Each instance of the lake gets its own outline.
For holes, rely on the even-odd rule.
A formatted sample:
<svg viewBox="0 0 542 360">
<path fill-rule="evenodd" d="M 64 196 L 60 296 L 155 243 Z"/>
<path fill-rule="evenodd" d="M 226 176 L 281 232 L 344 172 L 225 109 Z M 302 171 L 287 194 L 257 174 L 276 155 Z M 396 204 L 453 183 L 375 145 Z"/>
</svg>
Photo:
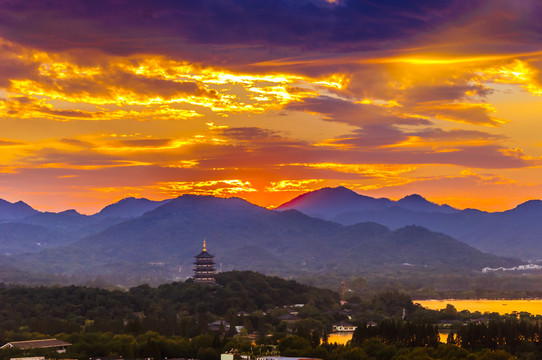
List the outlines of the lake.
<svg viewBox="0 0 542 360">
<path fill-rule="evenodd" d="M 353 333 L 354 332 L 342 332 L 338 333 L 332 333 L 328 335 L 328 343 L 331 344 L 336 343 L 340 345 L 344 345 L 349 341 L 351 340 Z"/>
<path fill-rule="evenodd" d="M 447 303 L 453 305 L 458 311 L 467 310 L 471 312 L 478 311 L 482 313 L 489 312 L 495 312 L 502 315 L 514 312 L 527 312 L 536 315 L 542 315 L 542 299 L 512 300 L 492 300 L 484 299 L 468 300 L 446 299 L 444 300 L 415 300 L 412 302 L 417 303 L 426 308 L 433 310 L 440 310 L 446 308 Z M 328 343 L 346 344 L 352 337 L 353 332 L 345 332 L 343 333 L 335 333 L 329 334 Z M 442 331 L 440 334 L 441 342 L 446 342 L 449 331 Z"/>
<path fill-rule="evenodd" d="M 471 312 L 478 311 L 482 313 L 489 312 L 495 312 L 501 314 L 501 315 L 514 312 L 527 312 L 536 315 L 542 315 L 542 299 L 512 300 L 492 300 L 484 299 L 466 300 L 447 299 L 443 300 L 415 300 L 412 302 L 417 303 L 426 308 L 434 310 L 440 310 L 445 308 L 447 304 L 453 305 L 458 311 L 467 310 Z"/>
<path fill-rule="evenodd" d="M 504 300 L 474 299 L 468 300 L 447 299 L 443 300 L 415 300 L 412 302 L 417 303 L 426 308 L 434 310 L 440 310 L 446 308 L 447 303 L 453 305 L 458 311 L 467 310 L 471 312 L 479 311 L 481 313 L 490 312 L 495 312 L 502 315 L 514 312 L 527 312 L 536 315 L 542 315 L 542 299 L 511 300 Z M 441 342 L 445 342 L 450 331 L 442 331 L 439 333 Z"/>
</svg>

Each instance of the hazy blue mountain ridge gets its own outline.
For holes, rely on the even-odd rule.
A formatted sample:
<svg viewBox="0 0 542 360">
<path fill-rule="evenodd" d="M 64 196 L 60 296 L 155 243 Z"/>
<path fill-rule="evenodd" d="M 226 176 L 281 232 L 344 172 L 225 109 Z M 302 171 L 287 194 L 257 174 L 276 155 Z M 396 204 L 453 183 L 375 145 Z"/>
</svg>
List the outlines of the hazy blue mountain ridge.
<svg viewBox="0 0 542 360">
<path fill-rule="evenodd" d="M 144 198 L 127 197 L 117 202 L 106 206 L 99 212 L 93 215 L 92 217 L 100 219 L 109 218 L 133 218 L 138 217 L 149 211 L 151 211 L 162 205 L 163 205 L 171 200 L 155 201 Z"/>
<path fill-rule="evenodd" d="M 3 217 L 3 223 L 0 223 L 0 254 L 16 254 L 37 252 L 47 248 L 66 245 L 90 235 L 100 232 L 112 226 L 128 219 L 140 216 L 146 212 L 153 210 L 157 207 L 168 202 L 170 200 L 158 201 L 153 201 L 146 199 L 126 198 L 103 208 L 100 212 L 93 215 L 83 215 L 72 209 L 59 212 L 39 212 L 22 202 L 12 203 L 0 199 L 0 213 Z"/>
<path fill-rule="evenodd" d="M 324 188 L 303 194 L 277 207 L 278 211 L 293 209 L 300 211 L 309 215 L 331 220 L 339 218 L 345 214 L 361 212 L 378 212 L 387 210 L 397 207 L 407 210 L 416 211 L 446 213 L 455 213 L 459 211 L 447 205 L 439 205 L 428 201 L 421 196 L 416 194 L 407 196 L 397 201 L 393 201 L 386 198 L 374 198 L 367 196 L 361 195 L 347 188 L 341 186 L 334 188 Z"/>
<path fill-rule="evenodd" d="M 269 274 L 288 276 L 331 273 L 352 274 L 368 271 L 415 268 L 442 271 L 480 271 L 483 267 L 512 266 L 519 264 L 519 260 L 497 257 L 485 254 L 446 235 L 431 232 L 419 227 L 408 227 L 392 231 L 386 227 L 375 223 L 362 223 L 348 226 L 308 216 L 294 210 L 279 212 L 259 207 L 237 198 L 224 199 L 207 196 L 183 195 L 137 218 L 124 221 L 101 232 L 60 248 L 46 250 L 23 258 L 23 263 L 48 264 L 61 257 L 67 261 L 54 263 L 54 271 L 60 274 L 98 274 L 109 269 L 143 271 L 153 267 L 174 276 L 187 277 L 192 275 L 193 257 L 201 251 L 202 241 L 206 237 L 209 252 L 216 256 L 217 269 L 221 263 L 224 271 L 249 269 Z"/>
<path fill-rule="evenodd" d="M 408 196 L 395 202 L 390 201 L 391 206 L 383 207 L 379 209 L 372 207 L 365 207 L 366 200 L 355 202 L 356 198 L 353 194 L 345 205 L 343 188 L 328 188 L 305 194 L 277 208 L 278 209 L 297 209 L 302 212 L 330 220 L 346 225 L 369 221 L 379 223 L 394 229 L 410 225 L 418 225 L 437 232 L 441 232 L 481 250 L 495 255 L 520 257 L 527 260 L 533 260 L 542 259 L 542 201 L 538 200 L 527 201 L 513 209 L 502 212 L 491 213 L 473 209 L 457 210 L 446 205 L 438 205 L 430 202 L 417 195 Z M 318 193 L 321 191 L 326 194 L 325 198 Z M 333 209 L 326 213 L 323 209 Z"/>
<path fill-rule="evenodd" d="M 396 202 L 386 199 L 375 199 L 357 194 L 345 188 L 327 189 L 303 195 L 277 210 L 268 210 L 238 198 L 218 198 L 210 196 L 187 195 L 161 202 L 129 198 L 107 206 L 99 213 L 89 216 L 70 210 L 58 213 L 35 213 L 15 223 L 5 223 L 0 238 L 0 253 L 13 253 L 20 268 L 31 268 L 35 271 L 66 276 L 96 276 L 101 275 L 150 279 L 157 278 L 180 279 L 192 276 L 193 257 L 201 250 L 203 238 L 207 239 L 209 251 L 216 256 L 217 268 L 221 266 L 223 270 L 248 269 L 270 274 L 289 276 L 332 273 L 349 275 L 367 271 L 391 271 L 414 269 L 431 269 L 435 271 L 479 271 L 484 267 L 516 266 L 519 260 L 488 255 L 449 236 L 450 227 L 459 235 L 469 235 L 474 228 L 488 232 L 493 230 L 486 220 L 489 213 L 472 210 L 459 210 L 429 202 L 418 195 L 410 196 Z M 525 224 L 534 220 L 533 209 L 538 211 L 541 203 L 533 202 L 494 216 L 507 217 L 521 213 L 527 219 L 517 225 L 528 228 Z M 325 213 L 337 222 L 309 216 L 293 207 L 299 207 L 307 212 L 315 206 L 314 213 Z M 433 227 L 431 231 L 421 227 L 424 223 Z"/>
<path fill-rule="evenodd" d="M 21 201 L 15 202 L 17 203 L 12 203 L 2 199 L 0 199 L 0 222 L 19 220 L 34 214 L 38 212 L 38 211 L 34 209 L 25 203 Z"/>
</svg>

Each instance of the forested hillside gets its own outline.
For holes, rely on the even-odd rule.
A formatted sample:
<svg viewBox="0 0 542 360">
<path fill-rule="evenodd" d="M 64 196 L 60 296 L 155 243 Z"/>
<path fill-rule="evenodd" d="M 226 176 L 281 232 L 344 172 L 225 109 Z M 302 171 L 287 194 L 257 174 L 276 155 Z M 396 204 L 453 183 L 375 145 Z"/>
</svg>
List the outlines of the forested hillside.
<svg viewBox="0 0 542 360">
<path fill-rule="evenodd" d="M 349 302 L 341 306 L 338 293 L 252 272 L 234 271 L 217 275 L 217 285 L 199 285 L 191 281 L 166 284 L 156 287 L 143 285 L 124 291 L 72 286 L 68 287 L 17 287 L 3 285 L 0 289 L 0 342 L 57 337 L 72 344 L 66 354 L 59 355 L 49 350 L 0 350 L 0 359 L 27 356 L 61 357 L 83 359 L 94 357 L 152 358 L 157 359 L 181 357 L 205 360 L 218 360 L 220 352 L 229 351 L 256 356 L 270 354 L 289 356 L 311 356 L 329 360 L 480 359 L 511 359 L 513 354 L 535 357 L 541 350 L 534 339 L 542 332 L 535 319 L 524 314 L 520 323 L 512 317 L 502 319 L 493 313 L 491 325 L 460 325 L 464 322 L 481 315 L 447 309 L 441 312 L 426 310 L 413 303 L 409 296 L 395 291 L 381 293 L 364 299 L 349 295 Z M 348 321 L 358 326 L 351 343 L 343 346 L 328 341 L 331 323 Z M 440 344 L 436 323 L 441 320 L 454 321 L 458 327 L 448 345 Z M 493 343 L 487 339 L 495 329 L 500 329 L 499 335 Z"/>
<path fill-rule="evenodd" d="M 62 287 L 15 287 L 3 286 L 0 290 L 0 329 L 14 331 L 22 326 L 32 331 L 48 334 L 70 331 L 77 331 L 83 327 L 87 330 L 110 331 L 120 333 L 132 329 L 137 332 L 152 330 L 168 335 L 194 334 L 199 331 L 197 322 L 202 321 L 202 317 L 208 322 L 243 311 L 247 313 L 262 312 L 292 304 L 303 304 L 321 314 L 338 307 L 338 295 L 332 291 L 312 287 L 275 277 L 269 277 L 253 272 L 230 272 L 217 274 L 217 286 L 208 286 L 196 284 L 191 281 L 166 284 L 155 287 L 144 285 L 132 288 L 127 291 L 102 289 L 76 286 Z"/>
</svg>

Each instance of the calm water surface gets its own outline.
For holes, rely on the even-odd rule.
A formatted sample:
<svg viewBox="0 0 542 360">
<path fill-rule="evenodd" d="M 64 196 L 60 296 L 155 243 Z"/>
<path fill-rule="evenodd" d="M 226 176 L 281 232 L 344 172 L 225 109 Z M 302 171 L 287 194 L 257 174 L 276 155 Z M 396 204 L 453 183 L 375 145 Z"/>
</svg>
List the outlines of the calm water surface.
<svg viewBox="0 0 542 360">
<path fill-rule="evenodd" d="M 340 333 L 333 333 L 329 334 L 328 339 L 328 343 L 331 344 L 336 343 L 340 345 L 344 345 L 352 338 L 353 332 L 342 332 Z"/>
<path fill-rule="evenodd" d="M 434 310 L 440 310 L 446 308 L 447 303 L 453 305 L 458 311 L 467 310 L 471 312 L 478 311 L 482 313 L 489 312 L 496 312 L 502 315 L 514 312 L 527 312 L 536 315 L 542 315 L 542 299 L 522 300 L 489 300 L 485 299 L 469 300 L 464 300 L 447 299 L 443 300 L 415 300 L 412 302 L 417 303 L 426 308 Z M 348 332 L 336 333 L 329 334 L 328 343 L 344 344 L 351 339 L 353 333 Z M 441 342 L 446 342 L 449 331 L 442 331 L 440 334 Z"/>
<path fill-rule="evenodd" d="M 467 310 L 471 312 L 478 311 L 482 313 L 489 312 L 496 312 L 502 315 L 505 314 L 514 312 L 527 312 L 536 315 L 542 315 L 542 299 L 522 300 L 489 300 L 485 299 L 469 300 L 462 300 L 446 299 L 444 300 L 415 300 L 414 303 L 418 303 L 424 307 L 434 310 L 440 310 L 445 308 L 447 304 L 453 305 L 458 311 Z"/>
</svg>

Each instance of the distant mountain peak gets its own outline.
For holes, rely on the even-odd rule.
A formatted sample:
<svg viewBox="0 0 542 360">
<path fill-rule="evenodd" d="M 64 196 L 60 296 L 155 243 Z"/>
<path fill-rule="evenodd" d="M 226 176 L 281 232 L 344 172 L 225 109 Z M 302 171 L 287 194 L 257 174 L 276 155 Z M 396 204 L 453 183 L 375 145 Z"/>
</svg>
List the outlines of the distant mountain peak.
<svg viewBox="0 0 542 360">
<path fill-rule="evenodd" d="M 181 201 L 189 199 L 189 200 L 200 201 L 225 201 L 229 200 L 247 202 L 248 204 L 248 201 L 239 197 L 234 196 L 228 197 L 219 197 L 211 195 L 199 194 L 184 194 L 170 200 L 170 202 L 173 201 Z"/>
<path fill-rule="evenodd" d="M 429 201 L 419 194 L 411 194 L 397 201 L 392 201 L 385 198 L 375 198 L 359 194 L 343 186 L 333 188 L 324 188 L 303 194 L 277 207 L 277 210 L 296 209 L 312 216 L 320 217 L 326 219 L 335 220 L 335 217 L 356 212 L 369 212 L 386 210 L 394 206 L 407 210 L 421 212 L 456 213 L 458 210 L 448 205 L 440 205 Z"/>
<path fill-rule="evenodd" d="M 450 213 L 457 212 L 458 210 L 448 205 L 440 205 L 427 200 L 422 196 L 418 194 L 413 194 L 406 196 L 396 202 L 397 205 L 403 208 L 416 211 L 433 212 L 439 212 Z"/>
<path fill-rule="evenodd" d="M 518 210 L 527 211 L 538 210 L 542 210 L 542 200 L 538 200 L 534 199 L 536 200 L 529 200 L 525 202 L 520 204 L 515 208 L 510 211 Z"/>
<path fill-rule="evenodd" d="M 99 218 L 131 218 L 140 216 L 147 212 L 151 211 L 172 200 L 169 199 L 161 201 L 155 201 L 144 198 L 127 197 L 122 199 L 115 203 L 106 206 L 98 213 L 92 216 Z"/>
<path fill-rule="evenodd" d="M 327 187 L 323 188 L 303 194 L 279 206 L 276 210 L 296 209 L 308 215 L 330 220 L 342 213 L 356 211 L 361 208 L 373 211 L 374 210 L 390 207 L 391 201 L 387 199 L 377 199 L 367 196 L 359 194 L 354 191 L 343 186 L 338 187 Z"/>
<path fill-rule="evenodd" d="M 279 206 L 277 209 L 284 208 L 291 208 L 291 205 L 303 201 L 315 199 L 332 198 L 338 199 L 353 198 L 358 198 L 363 196 L 343 186 L 337 187 L 326 187 L 316 190 L 311 191 L 300 195 L 289 201 Z"/>
<path fill-rule="evenodd" d="M 128 202 L 139 201 L 150 202 L 151 200 L 145 198 L 127 197 L 115 202 L 117 203 L 109 204 L 111 205 Z"/>
<path fill-rule="evenodd" d="M 424 197 L 418 194 L 410 194 L 412 195 L 408 195 L 399 200 L 400 201 L 405 201 L 428 202 Z"/>
<path fill-rule="evenodd" d="M 339 186 L 335 187 L 325 187 L 315 191 L 328 191 L 332 192 L 349 193 L 353 193 L 357 195 L 359 195 L 359 194 L 352 190 L 344 186 Z"/>
<path fill-rule="evenodd" d="M 34 214 L 39 212 L 30 206 L 22 201 L 17 201 L 19 202 L 14 203 L 1 199 L 0 200 L 0 219 L 9 220 L 16 220 L 21 219 Z"/>
<path fill-rule="evenodd" d="M 266 209 L 253 204 L 246 200 L 238 197 L 218 197 L 210 195 L 184 194 L 176 198 L 170 200 L 155 209 L 152 213 L 167 211 L 174 208 L 180 209 L 187 208 L 191 208 L 195 209 L 202 208 L 213 208 L 218 211 L 230 211 L 233 209 L 247 208 L 254 209 L 256 208 L 262 211 L 270 211 Z"/>
<path fill-rule="evenodd" d="M 70 209 L 63 211 L 58 213 L 58 214 L 62 214 L 75 216 L 82 215 L 79 212 L 74 209 Z"/>
</svg>

